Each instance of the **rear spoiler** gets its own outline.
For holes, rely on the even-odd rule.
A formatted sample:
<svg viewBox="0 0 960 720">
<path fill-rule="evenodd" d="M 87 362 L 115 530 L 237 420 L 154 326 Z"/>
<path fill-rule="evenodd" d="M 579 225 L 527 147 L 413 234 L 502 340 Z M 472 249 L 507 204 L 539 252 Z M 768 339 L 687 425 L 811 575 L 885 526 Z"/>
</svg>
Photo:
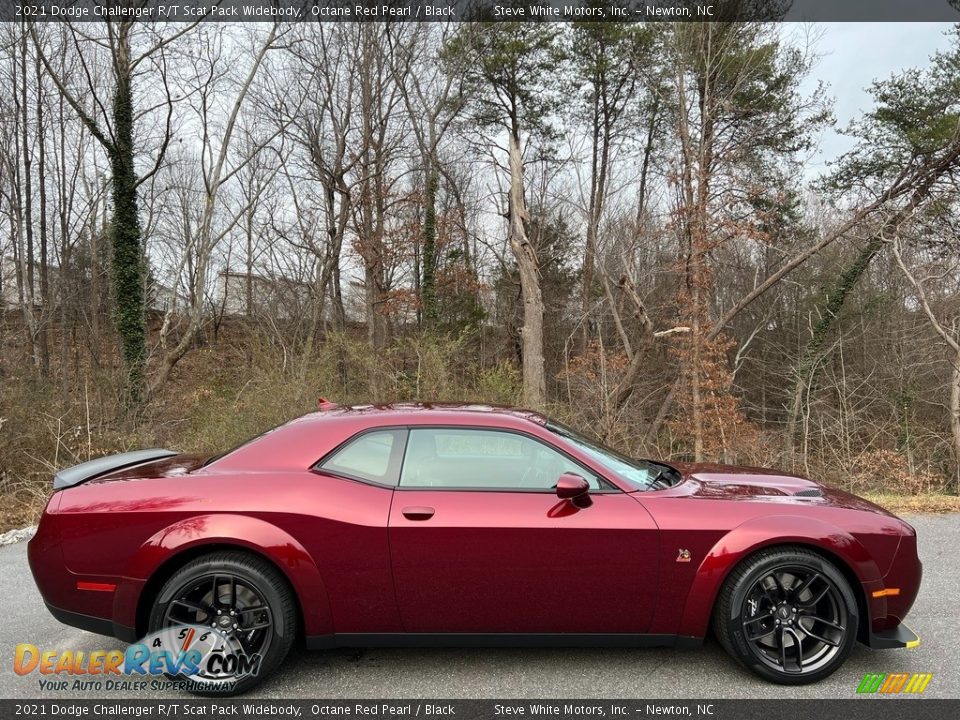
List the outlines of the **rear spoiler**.
<svg viewBox="0 0 960 720">
<path fill-rule="evenodd" d="M 71 487 L 98 476 L 114 471 L 177 455 L 177 452 L 164 449 L 148 449 L 106 456 L 88 461 L 62 470 L 56 473 L 54 477 L 53 487 L 55 491 Z"/>
</svg>

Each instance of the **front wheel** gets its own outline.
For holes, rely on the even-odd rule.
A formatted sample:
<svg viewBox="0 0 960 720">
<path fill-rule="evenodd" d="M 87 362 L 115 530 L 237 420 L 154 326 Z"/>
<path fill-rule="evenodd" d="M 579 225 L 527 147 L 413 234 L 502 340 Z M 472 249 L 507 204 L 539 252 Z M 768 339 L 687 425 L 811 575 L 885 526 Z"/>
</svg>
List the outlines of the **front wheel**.
<svg viewBox="0 0 960 720">
<path fill-rule="evenodd" d="M 149 622 L 150 631 L 159 638 L 154 640 L 155 648 L 171 644 L 180 652 L 194 648 L 199 667 L 183 674 L 190 681 L 188 689 L 195 694 L 227 696 L 243 692 L 258 684 L 278 667 L 290 650 L 296 634 L 296 615 L 292 592 L 286 580 L 277 569 L 263 559 L 240 552 L 226 551 L 205 555 L 186 564 L 165 583 L 155 599 Z"/>
<path fill-rule="evenodd" d="M 713 618 L 715 635 L 728 653 L 757 675 L 775 683 L 796 685 L 815 682 L 829 676 L 846 660 L 856 639 L 859 618 L 856 600 L 846 579 L 834 565 L 821 556 L 803 548 L 788 547 L 761 551 L 749 557 L 734 569 L 722 587 Z"/>
</svg>

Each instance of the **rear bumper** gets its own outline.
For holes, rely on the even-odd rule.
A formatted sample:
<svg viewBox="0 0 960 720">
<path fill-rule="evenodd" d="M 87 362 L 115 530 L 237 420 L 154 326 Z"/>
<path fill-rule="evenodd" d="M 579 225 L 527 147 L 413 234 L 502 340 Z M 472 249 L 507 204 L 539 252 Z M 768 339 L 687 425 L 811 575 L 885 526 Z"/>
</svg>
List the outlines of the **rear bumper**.
<svg viewBox="0 0 960 720">
<path fill-rule="evenodd" d="M 117 577 L 93 575 L 78 575 L 71 572 L 65 566 L 56 511 L 63 493 L 59 492 L 53 495 L 39 522 L 37 530 L 27 547 L 28 561 L 34 580 L 48 610 L 60 622 L 94 633 L 115 637 L 126 642 L 133 642 L 137 640 L 135 629 L 122 623 L 134 624 L 126 616 L 115 612 L 116 592 L 102 590 L 115 589 L 122 580 L 131 581 Z M 137 606 L 135 600 L 126 604 L 133 609 Z"/>
<path fill-rule="evenodd" d="M 914 648 L 920 645 L 920 637 L 904 624 L 902 623 L 891 629 L 875 632 L 871 632 L 869 636 L 868 646 L 872 649 Z"/>
<path fill-rule="evenodd" d="M 134 628 L 129 627 L 112 622 L 107 619 L 95 617 L 61 609 L 45 601 L 46 607 L 55 618 L 62 623 L 93 633 L 113 637 L 127 643 L 137 642 L 137 634 Z"/>
</svg>

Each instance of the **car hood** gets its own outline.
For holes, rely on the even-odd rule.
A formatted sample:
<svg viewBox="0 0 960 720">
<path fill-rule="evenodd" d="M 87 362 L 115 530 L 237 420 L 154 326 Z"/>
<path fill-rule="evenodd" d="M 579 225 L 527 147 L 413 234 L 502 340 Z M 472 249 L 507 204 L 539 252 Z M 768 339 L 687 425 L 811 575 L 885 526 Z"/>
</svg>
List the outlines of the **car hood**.
<svg viewBox="0 0 960 720">
<path fill-rule="evenodd" d="M 781 502 L 799 502 L 890 514 L 885 510 L 864 499 L 841 490 L 824 485 L 801 476 L 767 468 L 696 463 L 672 463 L 684 479 L 672 489 L 678 495 L 691 496 L 708 499 Z"/>
</svg>

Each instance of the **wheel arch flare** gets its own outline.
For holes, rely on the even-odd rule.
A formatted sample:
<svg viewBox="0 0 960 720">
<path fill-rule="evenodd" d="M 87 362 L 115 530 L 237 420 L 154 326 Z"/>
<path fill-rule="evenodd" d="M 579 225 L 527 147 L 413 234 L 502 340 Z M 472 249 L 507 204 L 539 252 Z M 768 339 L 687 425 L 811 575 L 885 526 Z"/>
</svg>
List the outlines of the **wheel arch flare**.
<svg viewBox="0 0 960 720">
<path fill-rule="evenodd" d="M 865 629 L 870 628 L 863 586 L 881 582 L 882 574 L 870 553 L 853 535 L 823 521 L 792 516 L 767 516 L 749 520 L 733 529 L 718 540 L 700 563 L 689 590 L 677 631 L 678 636 L 705 637 L 716 601 L 723 583 L 736 565 L 757 551 L 778 546 L 801 546 L 819 553 L 832 562 L 846 575 L 857 598 L 858 609 L 864 621 L 860 625 Z"/>
<path fill-rule="evenodd" d="M 263 558 L 272 563 L 288 581 L 294 592 L 304 632 L 308 635 L 332 632 L 333 623 L 325 586 L 316 563 L 300 542 L 284 530 L 260 518 L 229 514 L 206 514 L 183 519 L 154 534 L 132 556 L 114 598 L 114 616 L 117 621 L 143 632 L 152 598 L 170 576 L 186 563 L 209 552 L 228 549 L 241 550 Z"/>
</svg>

